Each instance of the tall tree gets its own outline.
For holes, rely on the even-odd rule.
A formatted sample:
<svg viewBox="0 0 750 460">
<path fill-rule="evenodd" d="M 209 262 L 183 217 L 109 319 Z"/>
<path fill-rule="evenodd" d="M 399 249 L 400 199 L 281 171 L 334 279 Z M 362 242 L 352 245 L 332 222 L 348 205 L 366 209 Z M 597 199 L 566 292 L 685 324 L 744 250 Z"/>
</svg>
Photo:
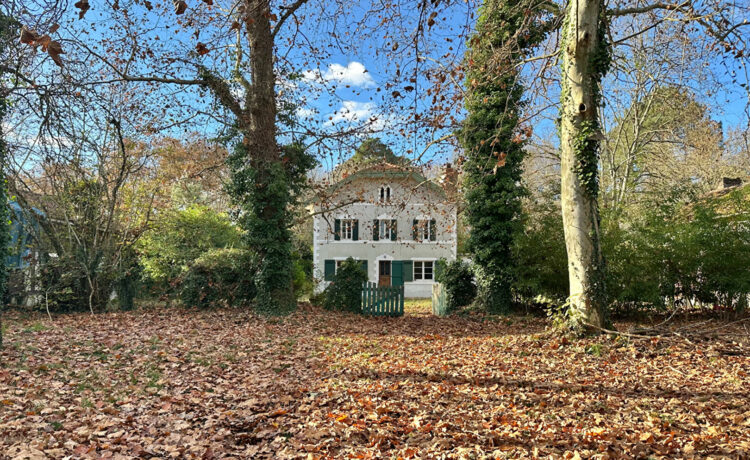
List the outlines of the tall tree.
<svg viewBox="0 0 750 460">
<path fill-rule="evenodd" d="M 605 323 L 604 309 L 606 304 L 604 280 L 604 262 L 601 254 L 598 203 L 598 176 L 597 172 L 600 146 L 599 113 L 601 80 L 608 70 L 610 62 L 610 46 L 607 41 L 602 0 L 582 0 L 575 2 L 568 2 L 560 47 L 562 58 L 562 68 L 560 114 L 560 144 L 562 189 L 561 193 L 563 222 L 568 259 L 568 271 L 570 288 L 569 313 L 573 327 L 603 327 Z"/>
<path fill-rule="evenodd" d="M 505 1 L 487 0 L 482 6 L 475 34 L 469 41 L 470 49 L 465 57 L 468 68 L 466 82 L 468 89 L 465 103 L 468 115 L 459 133 L 459 140 L 464 148 L 466 160 L 464 165 L 466 212 L 471 231 L 468 243 L 469 250 L 482 271 L 478 301 L 485 309 L 495 312 L 508 311 L 512 303 L 511 286 L 514 265 L 511 255 L 512 242 L 520 222 L 522 188 L 520 183 L 526 135 L 523 131 L 520 120 L 524 102 L 523 97 L 524 87 L 520 81 L 517 66 L 530 50 L 544 39 L 544 33 L 539 26 L 539 10 L 528 0 Z"/>
<path fill-rule="evenodd" d="M 228 5 L 226 17 L 211 1 L 188 10 L 186 2 L 174 2 L 176 15 L 186 15 L 178 21 L 178 28 L 195 29 L 194 36 L 202 34 L 215 39 L 217 43 L 198 42 L 193 51 L 176 51 L 155 57 L 170 66 L 168 71 L 159 76 L 151 69 L 144 69 L 143 75 L 136 75 L 131 66 L 132 61 L 123 62 L 92 50 L 122 80 L 127 82 L 194 87 L 208 91 L 222 108 L 230 113 L 234 129 L 239 139 L 229 160 L 233 186 L 228 189 L 240 211 L 239 216 L 249 247 L 256 251 L 261 261 L 259 273 L 255 274 L 258 308 L 268 312 L 283 312 L 294 308 L 295 298 L 292 290 L 291 227 L 293 220 L 289 208 L 294 197 L 293 187 L 300 167 L 310 168 L 309 157 L 299 154 L 297 148 L 283 149 L 277 141 L 277 125 L 280 103 L 275 86 L 281 77 L 276 70 L 275 47 L 279 32 L 288 21 L 296 22 L 295 15 L 308 0 L 297 0 L 288 4 L 269 0 L 237 0 Z M 137 1 L 119 5 L 119 10 L 130 13 L 140 7 Z M 219 42 L 228 43 L 226 56 L 211 56 L 219 47 Z M 148 46 L 132 45 L 134 53 L 151 52 Z M 138 42 L 134 34 L 121 42 L 125 45 Z M 193 74 L 177 77 L 172 76 L 191 68 L 195 69 Z M 122 21 L 131 21 L 126 14 Z M 204 25 L 203 30 L 197 30 L 200 24 Z M 148 39 L 159 41 L 159 36 Z"/>
<path fill-rule="evenodd" d="M 4 135 L 4 119 L 9 107 L 7 98 L 9 93 L 4 86 L 5 74 L 4 66 L 0 66 L 0 349 L 3 345 L 2 326 L 2 309 L 4 305 L 8 274 L 6 264 L 6 260 L 9 253 L 10 235 L 10 228 L 8 224 L 9 214 L 7 184 L 5 173 L 8 153 Z M 0 56 L 4 55 L 6 45 L 12 38 L 19 27 L 18 23 L 12 18 L 0 13 Z"/>
<path fill-rule="evenodd" d="M 641 6 L 619 5 L 606 5 L 602 0 L 580 0 L 566 4 L 559 48 L 561 59 L 561 83 L 559 125 L 560 137 L 562 213 L 568 259 L 570 293 L 568 315 L 570 328 L 581 332 L 598 331 L 606 325 L 606 307 L 605 266 L 600 247 L 600 224 L 598 204 L 599 186 L 599 158 L 602 135 L 600 127 L 601 83 L 610 68 L 612 45 L 607 39 L 611 34 L 610 22 L 620 18 L 627 18 L 635 24 L 635 17 L 645 15 L 650 19 L 635 31 L 617 40 L 615 44 L 626 42 L 661 24 L 677 20 L 689 25 L 678 32 L 687 39 L 701 28 L 703 33 L 713 38 L 714 44 L 742 59 L 748 43 L 740 28 L 750 24 L 743 14 L 748 12 L 747 7 L 732 1 L 720 1 L 704 4 L 685 2 L 679 3 L 655 2 Z"/>
</svg>

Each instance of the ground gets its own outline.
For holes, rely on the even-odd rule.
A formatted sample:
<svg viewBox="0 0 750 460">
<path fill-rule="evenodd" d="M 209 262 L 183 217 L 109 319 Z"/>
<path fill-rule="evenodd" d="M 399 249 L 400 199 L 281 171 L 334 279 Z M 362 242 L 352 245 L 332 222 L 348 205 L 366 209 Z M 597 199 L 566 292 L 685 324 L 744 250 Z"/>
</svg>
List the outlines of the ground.
<svg viewBox="0 0 750 460">
<path fill-rule="evenodd" d="M 550 334 L 542 317 L 487 318 L 479 316 L 439 318 L 428 315 L 429 305 L 412 305 L 403 318 L 371 318 L 327 312 L 308 307 L 286 318 L 269 319 L 231 310 L 207 311 L 160 309 L 124 313 L 57 315 L 50 321 L 44 316 L 11 312 L 4 315 L 6 348 L 0 351 L 0 451 L 8 458 L 150 458 L 401 458 L 747 458 L 750 447 L 750 405 L 748 401 L 748 321 L 705 319 L 670 326 L 678 333 L 662 339 L 610 336 L 569 341 Z M 617 324 L 622 331 L 634 324 Z M 687 334 L 700 328 L 702 336 Z"/>
</svg>

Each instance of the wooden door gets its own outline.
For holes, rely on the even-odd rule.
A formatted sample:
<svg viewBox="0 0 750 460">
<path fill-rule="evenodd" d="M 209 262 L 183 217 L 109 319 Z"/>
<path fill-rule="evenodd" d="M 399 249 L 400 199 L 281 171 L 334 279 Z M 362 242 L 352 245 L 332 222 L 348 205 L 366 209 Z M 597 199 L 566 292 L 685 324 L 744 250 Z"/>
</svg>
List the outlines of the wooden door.
<svg viewBox="0 0 750 460">
<path fill-rule="evenodd" d="M 379 273 L 378 286 L 391 286 L 391 261 L 379 261 Z"/>
</svg>

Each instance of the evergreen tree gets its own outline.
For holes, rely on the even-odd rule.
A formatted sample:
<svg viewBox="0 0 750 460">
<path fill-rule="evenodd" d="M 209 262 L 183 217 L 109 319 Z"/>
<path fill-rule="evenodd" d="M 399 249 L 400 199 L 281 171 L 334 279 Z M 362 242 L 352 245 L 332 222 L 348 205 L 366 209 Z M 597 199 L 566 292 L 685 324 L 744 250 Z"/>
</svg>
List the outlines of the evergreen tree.
<svg viewBox="0 0 750 460">
<path fill-rule="evenodd" d="M 514 271 L 511 249 L 514 234 L 519 230 L 521 207 L 520 198 L 524 193 L 520 183 L 524 153 L 524 136 L 521 132 L 520 112 L 523 107 L 523 87 L 519 80 L 517 65 L 529 50 L 540 42 L 544 36 L 534 4 L 527 0 L 486 0 L 481 9 L 474 36 L 470 40 L 466 58 L 467 74 L 467 89 L 466 106 L 468 115 L 458 135 L 465 152 L 466 161 L 464 165 L 468 224 L 472 228 L 467 246 L 481 272 L 479 278 L 478 304 L 490 312 L 507 312 L 511 305 L 511 283 Z"/>
</svg>

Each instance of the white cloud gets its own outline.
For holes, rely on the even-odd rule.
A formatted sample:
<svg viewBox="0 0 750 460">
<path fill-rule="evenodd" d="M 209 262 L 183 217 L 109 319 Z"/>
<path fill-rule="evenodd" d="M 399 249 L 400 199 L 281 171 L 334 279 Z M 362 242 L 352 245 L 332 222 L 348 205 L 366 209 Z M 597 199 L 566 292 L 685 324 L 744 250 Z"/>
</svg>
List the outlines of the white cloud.
<svg viewBox="0 0 750 460">
<path fill-rule="evenodd" d="M 359 87 L 371 87 L 376 85 L 375 81 L 370 75 L 363 64 L 356 61 L 352 61 L 345 66 L 335 63 L 329 65 L 326 71 L 321 74 L 320 70 L 316 69 L 303 72 L 303 78 L 310 81 L 327 82 L 332 82 Z"/>
<path fill-rule="evenodd" d="M 376 105 L 371 102 L 343 101 L 342 107 L 331 115 L 329 120 L 324 124 L 327 126 L 331 126 L 341 122 L 350 123 L 354 123 L 368 121 L 372 121 L 371 119 L 374 115 Z"/>
</svg>

